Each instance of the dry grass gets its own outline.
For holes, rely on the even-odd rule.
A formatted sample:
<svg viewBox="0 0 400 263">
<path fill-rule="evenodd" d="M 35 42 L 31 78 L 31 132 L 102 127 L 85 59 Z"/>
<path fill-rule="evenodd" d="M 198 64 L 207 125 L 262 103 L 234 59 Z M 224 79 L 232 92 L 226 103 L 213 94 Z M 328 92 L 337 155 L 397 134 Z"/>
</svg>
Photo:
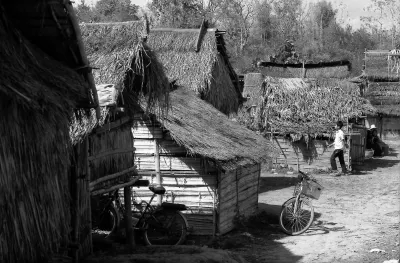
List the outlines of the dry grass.
<svg viewBox="0 0 400 263">
<path fill-rule="evenodd" d="M 0 235 L 0 262 L 41 262 L 51 256 L 53 252 L 63 253 L 56 250 L 66 246 L 70 232 L 69 189 L 68 180 L 70 145 L 70 141 L 68 132 L 71 115 L 79 100 L 86 101 L 85 89 L 86 85 L 83 79 L 72 70 L 51 59 L 45 54 L 31 45 L 8 24 L 3 12 L 0 12 L 0 77 L 1 81 L 0 90 L 0 107 L 1 111 L 0 126 L 0 190 L 0 208 L 1 212 Z"/>
<path fill-rule="evenodd" d="M 122 92 L 127 95 L 124 98 L 126 106 L 137 105 L 139 101 L 145 101 L 149 111 L 157 105 L 159 112 L 165 112 L 168 107 L 168 96 L 170 86 L 163 67 L 158 60 L 157 56 L 142 40 L 145 34 L 144 23 L 140 21 L 138 22 L 110 23 L 101 23 L 81 24 L 82 35 L 83 39 L 90 63 L 97 68 L 93 73 L 96 84 L 113 84 Z"/>
<path fill-rule="evenodd" d="M 180 145 L 186 148 L 190 154 L 200 155 L 216 161 L 218 166 L 225 170 L 232 170 L 238 167 L 263 162 L 277 154 L 277 151 L 271 143 L 238 123 L 230 120 L 222 113 L 206 102 L 198 98 L 192 91 L 188 91 L 184 89 L 179 89 L 171 93 L 171 111 L 165 119 L 158 119 L 170 133 L 173 139 Z"/>
<path fill-rule="evenodd" d="M 243 108 L 239 116 L 240 121 L 249 127 L 256 130 L 268 131 L 272 128 L 274 132 L 298 134 L 313 134 L 317 135 L 325 132 L 330 131 L 335 121 L 360 116 L 367 112 L 374 112 L 374 108 L 370 105 L 368 101 L 360 96 L 358 86 L 347 81 L 323 79 L 319 79 L 306 82 L 302 79 L 283 79 L 267 77 L 263 84 L 259 94 L 249 102 L 256 105 L 254 116 L 250 115 L 246 108 Z"/>
<path fill-rule="evenodd" d="M 205 36 L 203 37 L 201 47 L 199 52 L 195 52 L 196 43 L 197 41 L 198 31 L 190 32 L 184 30 L 182 31 L 177 30 L 173 31 L 154 30 L 150 34 L 148 41 L 149 44 L 159 56 L 160 60 L 165 67 L 167 75 L 170 81 L 176 80 L 176 84 L 196 92 L 202 98 L 224 113 L 236 112 L 239 104 L 238 99 L 238 95 L 229 75 L 228 69 L 226 65 L 227 61 L 219 54 L 217 49 L 215 32 L 211 31 L 206 32 Z"/>
</svg>

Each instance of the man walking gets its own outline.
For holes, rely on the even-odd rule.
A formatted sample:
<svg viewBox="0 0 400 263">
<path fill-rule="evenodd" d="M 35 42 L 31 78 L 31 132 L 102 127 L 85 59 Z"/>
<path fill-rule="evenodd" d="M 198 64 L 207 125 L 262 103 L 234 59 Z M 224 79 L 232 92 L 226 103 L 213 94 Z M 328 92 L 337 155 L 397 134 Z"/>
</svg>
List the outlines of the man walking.
<svg viewBox="0 0 400 263">
<path fill-rule="evenodd" d="M 338 121 L 335 127 L 336 131 L 334 143 L 333 142 L 330 146 L 329 144 L 328 147 L 334 146 L 335 147 L 330 159 L 332 171 L 337 177 L 341 174 L 337 171 L 336 158 L 337 156 L 338 158 L 342 169 L 342 173 L 346 175 L 347 171 L 344 159 L 345 141 L 345 139 L 344 132 L 341 130 L 343 126 L 343 122 L 342 121 Z"/>
</svg>

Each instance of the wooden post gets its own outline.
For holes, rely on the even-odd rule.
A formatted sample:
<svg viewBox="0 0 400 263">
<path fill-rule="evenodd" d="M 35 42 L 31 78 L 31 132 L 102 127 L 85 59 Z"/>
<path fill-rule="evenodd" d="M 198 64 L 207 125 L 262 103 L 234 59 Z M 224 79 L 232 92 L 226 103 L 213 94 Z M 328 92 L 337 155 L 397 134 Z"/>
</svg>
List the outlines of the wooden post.
<svg viewBox="0 0 400 263">
<path fill-rule="evenodd" d="M 134 252 L 135 247 L 135 243 L 133 229 L 132 215 L 131 202 L 131 188 L 132 187 L 128 186 L 124 188 L 124 193 L 125 219 L 125 225 L 127 241 L 128 248 L 130 253 Z"/>
<path fill-rule="evenodd" d="M 160 160 L 159 147 L 159 143 L 158 139 L 155 139 L 155 161 L 156 179 L 156 183 L 157 185 L 161 185 L 161 181 L 160 166 Z M 160 205 L 161 205 L 162 201 L 162 195 L 157 195 L 157 204 Z"/>
<path fill-rule="evenodd" d="M 92 233 L 91 229 L 92 229 L 91 210 L 91 199 L 90 195 L 89 186 L 91 178 L 90 172 L 90 164 L 89 159 L 90 153 L 89 136 L 86 136 L 85 141 L 85 145 L 86 151 L 85 149 L 86 169 L 87 189 L 86 189 L 88 192 L 88 209 L 89 227 L 90 231 L 89 234 L 90 250 L 90 254 L 94 253 L 93 252 L 93 248 Z"/>
<path fill-rule="evenodd" d="M 79 263 L 79 244 L 78 246 L 79 241 L 78 236 L 79 238 L 79 170 L 80 172 L 79 162 L 80 144 L 78 143 L 74 148 L 74 166 L 72 170 L 71 181 L 72 190 L 71 188 L 72 206 L 72 243 L 77 246 L 72 250 L 72 263 Z"/>
<path fill-rule="evenodd" d="M 302 73 L 302 78 L 306 78 L 306 74 L 307 70 L 305 67 L 305 63 L 303 60 L 302 64 L 303 68 L 303 73 L 302 71 L 303 75 Z"/>
</svg>

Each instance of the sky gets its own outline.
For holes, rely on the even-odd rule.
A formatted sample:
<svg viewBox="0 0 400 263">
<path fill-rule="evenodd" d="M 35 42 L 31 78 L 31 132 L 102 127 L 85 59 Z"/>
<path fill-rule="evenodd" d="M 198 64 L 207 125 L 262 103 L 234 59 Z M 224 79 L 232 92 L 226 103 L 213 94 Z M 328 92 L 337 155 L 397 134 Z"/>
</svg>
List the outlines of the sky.
<svg viewBox="0 0 400 263">
<path fill-rule="evenodd" d="M 353 29 L 357 29 L 361 27 L 361 22 L 360 17 L 365 16 L 374 15 L 364 10 L 364 8 L 368 6 L 371 2 L 371 0 L 327 0 L 333 3 L 334 7 L 340 10 L 344 10 L 339 13 L 339 17 L 343 20 L 344 24 L 352 25 Z M 145 6 L 150 0 L 131 0 L 132 3 L 141 6 Z M 303 0 L 302 2 L 306 4 L 316 2 L 319 0 Z M 84 0 L 89 4 L 94 4 L 98 0 Z M 79 3 L 80 1 L 76 1 Z"/>
</svg>

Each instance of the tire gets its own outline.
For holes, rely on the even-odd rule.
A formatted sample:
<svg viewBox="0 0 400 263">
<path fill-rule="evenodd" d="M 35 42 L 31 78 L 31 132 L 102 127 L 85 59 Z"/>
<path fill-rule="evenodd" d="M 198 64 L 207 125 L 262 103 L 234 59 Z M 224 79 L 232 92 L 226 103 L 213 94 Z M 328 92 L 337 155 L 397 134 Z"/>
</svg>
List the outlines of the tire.
<svg viewBox="0 0 400 263">
<path fill-rule="evenodd" d="M 178 245 L 182 244 L 185 240 L 187 234 L 188 224 L 186 219 L 181 212 L 173 210 L 159 210 L 152 214 L 149 218 L 145 227 L 144 240 L 147 245 Z"/>
<path fill-rule="evenodd" d="M 282 205 L 282 209 L 280 215 L 279 221 L 281 229 L 287 234 L 292 235 L 299 235 L 305 232 L 311 225 L 313 221 L 314 217 L 314 209 L 308 200 L 300 196 L 298 206 L 297 212 L 298 211 L 297 215 L 293 212 L 295 204 L 296 198 L 297 197 L 293 197 L 288 200 Z"/>
<path fill-rule="evenodd" d="M 104 233 L 106 234 L 106 238 L 116 233 L 120 223 L 120 216 L 116 208 L 112 203 L 111 205 L 107 206 L 102 213 L 100 213 L 97 219 L 98 220 L 92 221 L 95 222 L 95 226 L 93 226 L 93 228 L 99 230 Z"/>
</svg>

